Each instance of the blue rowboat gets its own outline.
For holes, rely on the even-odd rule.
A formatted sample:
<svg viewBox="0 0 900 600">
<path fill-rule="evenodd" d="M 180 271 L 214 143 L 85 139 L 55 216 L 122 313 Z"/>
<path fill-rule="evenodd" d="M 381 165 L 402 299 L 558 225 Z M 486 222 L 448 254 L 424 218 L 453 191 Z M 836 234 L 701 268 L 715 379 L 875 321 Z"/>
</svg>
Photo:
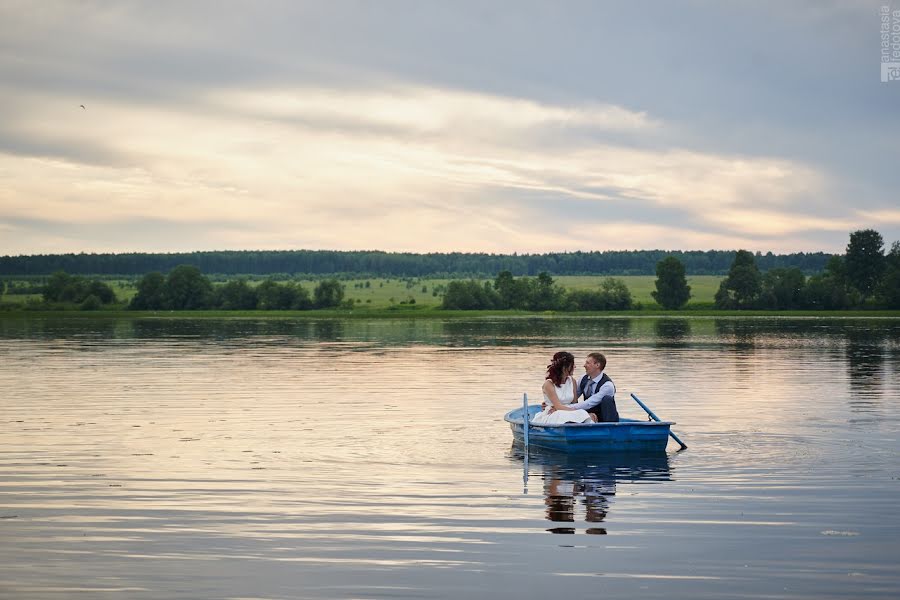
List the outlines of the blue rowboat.
<svg viewBox="0 0 900 600">
<path fill-rule="evenodd" d="M 643 421 L 623 418 L 619 422 L 605 423 L 546 425 L 530 424 L 528 428 L 528 445 L 554 451 L 570 453 L 586 453 L 616 451 L 644 451 L 665 450 L 670 432 L 670 427 L 675 423 L 668 421 Z M 523 418 L 524 406 L 508 412 L 503 418 L 510 425 L 516 443 L 525 443 L 525 430 Z M 528 406 L 529 420 L 541 410 L 540 405 Z"/>
</svg>

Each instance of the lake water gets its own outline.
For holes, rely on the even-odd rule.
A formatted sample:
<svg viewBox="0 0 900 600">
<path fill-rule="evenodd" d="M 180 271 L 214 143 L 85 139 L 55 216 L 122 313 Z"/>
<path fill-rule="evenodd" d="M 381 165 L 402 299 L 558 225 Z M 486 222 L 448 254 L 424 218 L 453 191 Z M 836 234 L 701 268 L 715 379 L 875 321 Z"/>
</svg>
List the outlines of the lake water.
<svg viewBox="0 0 900 600">
<path fill-rule="evenodd" d="M 354 320 L 6 319 L 0 326 L 0 598 L 517 598 L 897 598 L 900 593 L 900 319 L 526 318 L 454 320 Z M 690 447 L 681 453 L 673 441 L 665 454 L 581 458 L 532 453 L 527 473 L 503 416 L 527 394 L 536 401 L 549 355 L 561 348 L 575 353 L 579 364 L 590 350 L 606 353 L 622 417 L 646 417 L 627 395 L 635 391 Z"/>
</svg>

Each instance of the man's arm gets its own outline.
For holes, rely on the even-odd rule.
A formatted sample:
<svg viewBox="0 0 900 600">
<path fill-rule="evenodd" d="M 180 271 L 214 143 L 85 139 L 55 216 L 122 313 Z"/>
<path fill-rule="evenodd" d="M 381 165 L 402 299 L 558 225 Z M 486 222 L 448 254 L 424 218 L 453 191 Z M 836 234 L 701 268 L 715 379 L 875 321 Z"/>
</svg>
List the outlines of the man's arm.
<svg viewBox="0 0 900 600">
<path fill-rule="evenodd" d="M 613 396 L 615 395 L 615 385 L 610 381 L 608 381 L 598 388 L 592 396 L 580 402 L 568 405 L 574 409 L 584 409 L 586 410 L 592 408 L 600 403 L 603 397 L 608 395 Z"/>
</svg>

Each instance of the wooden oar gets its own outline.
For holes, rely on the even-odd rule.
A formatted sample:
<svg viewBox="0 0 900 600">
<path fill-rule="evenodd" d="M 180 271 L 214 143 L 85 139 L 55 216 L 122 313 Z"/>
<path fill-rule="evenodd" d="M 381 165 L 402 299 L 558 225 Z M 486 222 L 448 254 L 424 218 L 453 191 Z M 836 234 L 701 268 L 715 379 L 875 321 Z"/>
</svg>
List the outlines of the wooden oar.
<svg viewBox="0 0 900 600">
<path fill-rule="evenodd" d="M 648 407 L 632 392 L 631 396 L 648 414 L 652 419 L 658 422 L 662 420 Z M 683 443 L 670 428 L 669 434 L 681 447 L 682 450 L 687 448 L 686 444 Z"/>
</svg>

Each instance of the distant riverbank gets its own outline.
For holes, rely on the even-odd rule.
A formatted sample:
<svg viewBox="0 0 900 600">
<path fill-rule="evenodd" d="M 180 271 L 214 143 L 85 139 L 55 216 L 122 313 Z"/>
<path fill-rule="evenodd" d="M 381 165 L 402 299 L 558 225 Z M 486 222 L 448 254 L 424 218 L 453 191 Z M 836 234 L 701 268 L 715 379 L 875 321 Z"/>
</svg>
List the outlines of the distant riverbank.
<svg viewBox="0 0 900 600">
<path fill-rule="evenodd" d="M 858 310 L 824 311 L 801 310 L 785 311 L 692 309 L 672 311 L 657 309 L 646 309 L 623 311 L 565 312 L 545 311 L 541 312 L 506 310 L 445 310 L 429 307 L 395 309 L 348 309 L 289 311 L 256 310 L 246 311 L 229 310 L 197 311 L 148 311 L 114 310 L 83 311 L 77 310 L 21 310 L 0 312 L 0 319 L 67 318 L 78 319 L 90 318 L 101 319 L 117 318 L 204 319 L 285 319 L 310 320 L 327 318 L 342 319 L 385 319 L 408 318 L 441 319 L 501 318 L 541 318 L 626 317 L 631 318 L 654 317 L 678 318 L 739 317 L 775 317 L 788 318 L 799 317 L 842 318 L 900 318 L 900 310 Z"/>
</svg>

